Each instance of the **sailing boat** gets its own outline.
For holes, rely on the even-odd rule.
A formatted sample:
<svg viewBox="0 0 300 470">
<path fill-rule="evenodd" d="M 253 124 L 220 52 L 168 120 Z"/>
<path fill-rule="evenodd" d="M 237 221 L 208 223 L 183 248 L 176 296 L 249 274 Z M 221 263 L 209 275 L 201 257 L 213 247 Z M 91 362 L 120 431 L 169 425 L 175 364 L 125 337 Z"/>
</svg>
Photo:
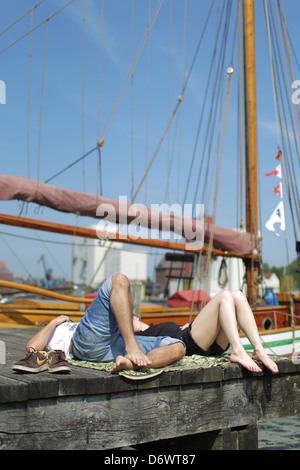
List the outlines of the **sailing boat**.
<svg viewBox="0 0 300 470">
<path fill-rule="evenodd" d="M 156 247 L 188 253 L 192 253 L 197 257 L 206 252 L 208 261 L 214 255 L 225 257 L 239 257 L 244 261 L 246 268 L 247 295 L 251 304 L 255 302 L 258 296 L 257 280 L 261 263 L 261 249 L 258 231 L 257 172 L 256 151 L 256 104 L 255 81 L 254 34 L 253 0 L 244 0 L 238 3 L 239 13 L 237 17 L 237 25 L 242 10 L 244 67 L 245 138 L 246 176 L 246 231 L 239 231 L 218 227 L 215 223 L 215 206 L 212 224 L 197 220 L 162 212 L 156 213 L 144 206 L 135 204 L 136 197 L 147 176 L 160 147 L 169 130 L 172 120 L 179 110 L 184 99 L 187 87 L 204 34 L 207 23 L 206 21 L 186 79 L 182 81 L 181 91 L 173 110 L 169 117 L 161 138 L 146 168 L 145 174 L 135 192 L 132 192 L 131 203 L 125 204 L 98 195 L 64 189 L 26 177 L 4 175 L 0 175 L 0 188 L 1 200 L 20 200 L 27 203 L 31 202 L 60 211 L 95 217 L 98 208 L 98 217 L 121 224 L 134 223 L 138 218 L 138 225 L 158 230 L 164 228 L 166 223 L 174 233 L 185 235 L 185 227 L 190 227 L 192 235 L 201 240 L 204 245 L 195 243 L 186 235 L 184 243 L 139 238 L 134 240 L 130 235 L 116 233 L 98 233 L 94 230 L 61 224 L 40 221 L 18 216 L 0 215 L 0 223 L 9 225 L 72 235 L 121 241 L 125 243 Z M 223 148 L 233 70 L 231 66 L 227 70 L 227 81 L 223 91 L 224 99 L 219 98 L 221 104 L 219 133 L 217 138 L 215 167 L 221 167 L 220 160 Z M 294 325 L 293 307 L 291 316 L 283 328 L 277 328 L 275 332 L 271 331 L 263 332 L 262 338 L 267 342 L 266 335 L 276 334 L 295 342 L 300 340 L 299 327 Z M 217 31 L 223 28 L 224 38 L 228 36 L 229 16 L 233 4 L 229 0 L 222 12 L 218 10 Z M 149 18 L 149 25 L 142 41 L 145 45 L 163 2 L 158 1 L 152 14 Z M 133 57 L 125 82 L 130 83 L 140 51 L 138 55 Z M 98 141 L 94 150 L 100 154 L 104 145 L 106 133 Z M 262 307 L 262 315 L 269 318 L 270 312 L 282 310 Z M 207 17 L 207 22 L 212 13 L 215 2 L 211 1 Z M 215 59 L 212 63 L 212 73 L 218 76 Z M 279 353 L 292 353 L 290 344 L 288 350 L 280 348 Z M 142 311 L 144 320 L 148 318 L 146 313 Z M 278 352 L 273 343 L 272 351 Z M 284 307 L 285 317 L 288 310 Z M 225 20 L 221 22 L 223 12 Z M 155 319 L 160 318 L 156 313 Z M 109 207 L 111 211 L 104 210 Z"/>
</svg>

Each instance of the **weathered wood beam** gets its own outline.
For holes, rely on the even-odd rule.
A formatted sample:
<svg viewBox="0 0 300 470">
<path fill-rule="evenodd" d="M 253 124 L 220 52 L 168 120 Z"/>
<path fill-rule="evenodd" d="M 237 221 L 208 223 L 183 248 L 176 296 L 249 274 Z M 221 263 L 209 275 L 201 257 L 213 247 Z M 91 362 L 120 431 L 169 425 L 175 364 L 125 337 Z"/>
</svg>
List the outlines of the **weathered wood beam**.
<svg viewBox="0 0 300 470">
<path fill-rule="evenodd" d="M 92 229 L 68 225 L 49 222 L 14 216 L 4 214 L 0 214 L 0 224 L 33 229 L 43 231 L 87 238 L 112 241 L 135 245 L 159 248 L 178 251 L 182 252 L 198 254 L 207 252 L 207 247 L 201 247 L 195 244 L 189 243 L 179 243 L 153 239 L 131 237 L 128 235 L 103 231 Z M 213 249 L 213 254 L 216 256 L 233 257 L 247 259 L 256 259 L 257 255 L 245 255 L 241 253 L 224 251 L 217 249 Z"/>
</svg>

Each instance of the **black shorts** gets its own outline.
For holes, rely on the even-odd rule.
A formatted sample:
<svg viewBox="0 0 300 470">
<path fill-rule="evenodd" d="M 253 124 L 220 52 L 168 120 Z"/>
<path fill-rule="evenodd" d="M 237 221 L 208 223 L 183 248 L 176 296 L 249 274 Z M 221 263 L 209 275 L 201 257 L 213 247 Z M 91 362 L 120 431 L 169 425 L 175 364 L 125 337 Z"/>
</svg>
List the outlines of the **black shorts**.
<svg viewBox="0 0 300 470">
<path fill-rule="evenodd" d="M 204 356 L 214 356 L 214 357 L 222 355 L 228 348 L 229 344 L 225 350 L 220 347 L 215 341 L 211 344 L 207 350 L 202 349 L 194 340 L 191 335 L 191 323 L 189 327 L 185 328 L 182 332 L 180 339 L 183 341 L 186 346 L 186 356 L 190 356 L 194 354 Z"/>
</svg>

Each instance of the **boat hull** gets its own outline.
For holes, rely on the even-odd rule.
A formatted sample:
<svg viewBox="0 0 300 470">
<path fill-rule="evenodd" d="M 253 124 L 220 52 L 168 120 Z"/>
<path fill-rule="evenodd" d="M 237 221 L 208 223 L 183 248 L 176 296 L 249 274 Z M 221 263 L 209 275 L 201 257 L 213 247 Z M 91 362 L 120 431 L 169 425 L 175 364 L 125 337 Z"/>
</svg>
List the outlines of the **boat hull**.
<svg viewBox="0 0 300 470">
<path fill-rule="evenodd" d="M 0 328 L 12 328 L 41 327 L 60 314 L 68 315 L 71 320 L 75 322 L 79 322 L 85 312 L 80 310 L 80 304 L 76 302 L 59 301 L 27 300 L 23 299 L 9 304 L 4 304 L 0 305 Z M 300 324 L 298 315 L 294 317 L 295 323 L 294 329 L 290 325 L 291 319 L 288 306 L 281 306 L 271 307 L 267 306 L 253 308 L 253 312 L 255 317 L 261 339 L 267 353 L 273 355 L 291 355 L 299 350 L 300 355 Z M 142 321 L 148 324 L 155 324 L 168 321 L 174 322 L 181 325 L 192 322 L 200 312 L 190 310 L 190 308 L 169 308 L 157 305 L 149 304 L 141 304 L 139 310 L 139 315 Z M 247 351 L 251 352 L 252 347 L 245 336 L 241 334 L 242 344 Z"/>
<path fill-rule="evenodd" d="M 300 327 L 296 326 L 295 328 L 289 327 L 285 328 L 281 328 L 277 330 L 259 331 L 260 337 L 263 345 L 266 351 L 270 355 L 291 355 L 295 353 L 300 355 Z M 241 339 L 242 343 L 246 351 L 250 352 L 253 351 L 252 346 L 247 338 L 242 334 Z"/>
</svg>

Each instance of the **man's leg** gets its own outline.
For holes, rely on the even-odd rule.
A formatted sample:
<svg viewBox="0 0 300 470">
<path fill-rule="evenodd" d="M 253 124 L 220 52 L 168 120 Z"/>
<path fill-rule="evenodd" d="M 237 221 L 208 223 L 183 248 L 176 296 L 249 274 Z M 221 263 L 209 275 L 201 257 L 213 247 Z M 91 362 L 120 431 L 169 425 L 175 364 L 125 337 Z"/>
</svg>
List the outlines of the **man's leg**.
<svg viewBox="0 0 300 470">
<path fill-rule="evenodd" d="M 151 365 L 151 361 L 147 355 L 142 352 L 134 336 L 132 316 L 133 316 L 132 309 L 132 299 L 130 289 L 130 283 L 126 276 L 120 274 L 112 276 L 112 288 L 110 296 L 110 305 L 116 319 L 120 332 L 125 344 L 125 357 L 138 366 L 144 366 Z"/>
<path fill-rule="evenodd" d="M 238 331 L 237 321 L 256 351 L 259 348 L 259 337 L 256 324 L 250 307 L 245 299 L 246 303 L 242 300 L 241 296 L 234 295 L 227 291 L 222 291 L 215 296 L 201 311 L 192 324 L 191 333 L 192 337 L 201 348 L 206 349 L 215 341 L 225 350 L 229 342 L 232 348 L 231 361 L 240 363 L 244 367 L 255 372 L 260 372 L 261 370 L 253 360 L 248 355 L 242 345 Z M 261 353 L 260 360 L 269 368 L 274 372 L 278 371 L 276 364 Z M 258 359 L 257 354 L 253 359 Z"/>
<path fill-rule="evenodd" d="M 152 363 L 144 367 L 149 368 L 159 368 L 164 367 L 177 361 L 182 358 L 185 354 L 185 348 L 182 342 L 177 342 L 166 346 L 162 346 L 154 349 L 148 352 L 147 357 Z M 113 373 L 118 372 L 122 370 L 134 370 L 138 367 L 134 364 L 126 357 L 119 355 L 116 359 L 113 367 L 110 372 Z"/>
</svg>

